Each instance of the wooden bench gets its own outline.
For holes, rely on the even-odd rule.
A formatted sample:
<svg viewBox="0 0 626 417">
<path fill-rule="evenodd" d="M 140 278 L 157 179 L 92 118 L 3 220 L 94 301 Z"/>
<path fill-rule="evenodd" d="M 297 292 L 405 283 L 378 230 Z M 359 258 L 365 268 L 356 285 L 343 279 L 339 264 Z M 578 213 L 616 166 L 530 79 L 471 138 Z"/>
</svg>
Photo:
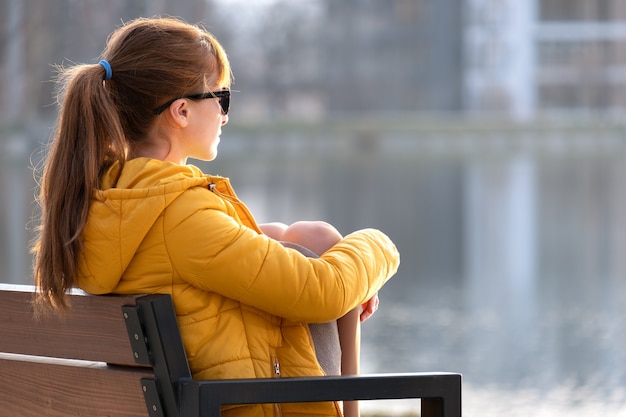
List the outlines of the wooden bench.
<svg viewBox="0 0 626 417">
<path fill-rule="evenodd" d="M 71 295 L 71 311 L 61 316 L 48 317 L 37 321 L 33 319 L 33 287 L 0 284 L 0 416 L 41 417 L 94 416 L 137 417 L 208 417 L 219 416 L 223 404 L 241 404 L 386 399 L 421 398 L 421 416 L 461 417 L 461 375 L 450 373 L 416 373 L 304 378 L 216 380 L 200 381 L 191 378 L 170 295 L 122 296 L 93 296 L 77 293 Z"/>
</svg>

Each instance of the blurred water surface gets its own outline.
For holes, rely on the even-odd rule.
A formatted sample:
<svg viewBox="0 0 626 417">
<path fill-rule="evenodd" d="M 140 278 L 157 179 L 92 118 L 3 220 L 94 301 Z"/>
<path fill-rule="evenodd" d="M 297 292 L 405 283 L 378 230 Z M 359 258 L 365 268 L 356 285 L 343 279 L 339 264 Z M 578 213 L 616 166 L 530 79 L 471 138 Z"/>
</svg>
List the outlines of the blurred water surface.
<svg viewBox="0 0 626 417">
<path fill-rule="evenodd" d="M 462 129 L 443 131 L 423 128 L 417 132 L 398 128 L 387 131 L 364 124 L 362 128 L 249 128 L 234 125 L 225 127 L 217 161 L 199 164 L 205 171 L 230 177 L 240 197 L 248 204 L 260 222 L 323 219 L 335 224 L 344 234 L 363 227 L 376 227 L 388 233 L 400 249 L 402 260 L 400 271 L 381 292 L 381 310 L 363 326 L 362 372 L 451 371 L 464 373 L 464 416 L 626 416 L 626 256 L 626 188 L 626 145 L 621 128 L 554 127 L 547 129 Z M 32 234 L 32 176 L 28 170 L 28 160 L 38 153 L 16 147 L 10 159 L 5 152 L 0 174 L 3 198 L 0 214 L 3 265 L 9 265 L 6 281 L 29 282 L 27 244 Z M 364 407 L 406 410 L 412 401 L 378 402 Z"/>
<path fill-rule="evenodd" d="M 208 167 L 232 178 L 239 193 L 262 221 L 320 218 L 333 222 L 345 233 L 363 227 L 378 227 L 390 235 L 401 251 L 402 263 L 398 275 L 381 291 L 381 310 L 363 326 L 363 372 L 454 371 L 464 374 L 464 416 L 626 416 L 626 259 L 626 187 L 626 144 L 620 133 L 571 129 L 546 133 L 487 132 L 447 135 L 423 133 L 417 139 L 394 135 L 360 134 L 334 137 L 334 141 L 309 134 L 285 136 L 266 153 L 269 139 L 261 134 L 253 140 L 223 137 L 224 156 Z M 363 407 L 406 410 L 413 402 L 376 402 Z M 248 156 L 230 159 L 230 146 L 248 149 Z"/>
</svg>

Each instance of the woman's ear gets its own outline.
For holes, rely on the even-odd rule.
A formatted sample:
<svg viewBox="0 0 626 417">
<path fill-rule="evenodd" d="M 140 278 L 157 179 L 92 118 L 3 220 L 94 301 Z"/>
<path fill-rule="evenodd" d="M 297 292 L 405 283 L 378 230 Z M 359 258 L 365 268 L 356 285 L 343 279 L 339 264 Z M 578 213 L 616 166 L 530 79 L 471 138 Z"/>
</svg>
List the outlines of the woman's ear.
<svg viewBox="0 0 626 417">
<path fill-rule="evenodd" d="M 187 99 L 178 99 L 173 102 L 168 109 L 169 116 L 174 123 L 180 127 L 186 127 L 189 122 L 189 103 Z"/>
</svg>

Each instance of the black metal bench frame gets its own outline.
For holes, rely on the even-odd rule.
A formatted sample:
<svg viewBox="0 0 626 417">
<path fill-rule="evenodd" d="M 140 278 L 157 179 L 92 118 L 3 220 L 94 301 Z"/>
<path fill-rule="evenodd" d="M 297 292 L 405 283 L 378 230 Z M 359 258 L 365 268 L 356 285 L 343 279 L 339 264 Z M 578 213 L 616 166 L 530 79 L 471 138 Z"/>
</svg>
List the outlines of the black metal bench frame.
<svg viewBox="0 0 626 417">
<path fill-rule="evenodd" d="M 137 300 L 137 307 L 123 307 L 131 342 L 135 351 L 138 363 L 153 365 L 156 380 L 142 380 L 148 408 L 165 410 L 161 416 L 210 417 L 220 417 L 222 405 L 272 403 L 421 398 L 421 417 L 461 417 L 461 375 L 453 373 L 415 373 L 268 379 L 244 379 L 200 381 L 192 380 L 172 304 L 169 296 L 150 295 Z"/>
</svg>

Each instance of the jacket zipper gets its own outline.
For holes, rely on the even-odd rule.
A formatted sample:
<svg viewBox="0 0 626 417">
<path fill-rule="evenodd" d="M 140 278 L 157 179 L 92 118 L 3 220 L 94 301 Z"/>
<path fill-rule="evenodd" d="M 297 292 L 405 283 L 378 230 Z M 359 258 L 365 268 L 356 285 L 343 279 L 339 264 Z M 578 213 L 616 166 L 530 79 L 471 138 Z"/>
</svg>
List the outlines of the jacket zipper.
<svg viewBox="0 0 626 417">
<path fill-rule="evenodd" d="M 276 357 L 272 357 L 272 372 L 273 378 L 279 378 L 281 377 L 281 373 L 279 359 Z M 281 404 L 275 402 L 274 407 L 274 415 L 277 417 L 281 417 L 282 415 L 282 409 Z"/>
<path fill-rule="evenodd" d="M 280 364 L 278 358 L 274 357 L 272 358 L 273 364 L 273 377 L 275 378 L 279 378 L 281 377 L 280 368 Z"/>
<path fill-rule="evenodd" d="M 227 194 L 223 193 L 216 189 L 217 185 L 218 184 L 212 183 L 210 183 L 208 187 L 210 191 L 229 201 L 233 203 L 239 203 L 239 202 L 238 198 L 234 195 Z M 231 191 L 232 193 L 232 190 L 228 190 Z"/>
<path fill-rule="evenodd" d="M 217 189 L 217 183 L 211 183 L 208 185 L 208 189 L 215 194 L 237 206 L 241 212 L 237 214 L 241 217 L 243 215 L 248 218 L 246 220 L 253 225 L 255 230 L 260 233 L 262 233 L 258 226 L 254 217 L 249 210 L 246 205 L 241 202 L 236 195 L 230 184 L 226 183 L 223 184 L 229 194 L 224 193 L 218 190 Z"/>
<path fill-rule="evenodd" d="M 225 184 L 227 191 L 231 194 L 227 194 L 220 192 L 217 188 L 217 184 L 213 183 L 208 184 L 208 189 L 212 192 L 230 202 L 238 205 L 245 213 L 251 220 L 254 217 L 248 211 L 246 206 L 242 204 L 235 194 L 231 187 L 227 184 Z M 281 376 L 280 363 L 278 357 L 273 356 L 271 357 L 272 375 L 273 378 L 280 378 Z M 281 404 L 275 402 L 274 407 L 274 413 L 275 417 L 282 417 L 282 409 Z"/>
</svg>

